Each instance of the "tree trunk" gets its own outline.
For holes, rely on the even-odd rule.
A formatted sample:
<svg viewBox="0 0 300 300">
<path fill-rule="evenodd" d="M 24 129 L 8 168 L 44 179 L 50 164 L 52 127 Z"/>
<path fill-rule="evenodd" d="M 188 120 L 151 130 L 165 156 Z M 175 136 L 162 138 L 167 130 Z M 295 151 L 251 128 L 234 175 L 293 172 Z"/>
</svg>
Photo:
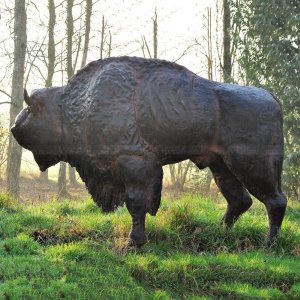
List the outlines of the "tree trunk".
<svg viewBox="0 0 300 300">
<path fill-rule="evenodd" d="M 67 3 L 67 18 L 66 22 L 67 28 L 67 72 L 68 80 L 72 77 L 74 73 L 72 61 L 72 46 L 74 30 L 73 17 L 72 11 L 74 3 L 74 0 L 68 0 Z"/>
<path fill-rule="evenodd" d="M 156 60 L 158 57 L 158 28 L 157 15 L 157 11 L 155 8 L 155 16 L 153 20 L 153 52 L 154 50 L 153 55 L 153 56 Z"/>
<path fill-rule="evenodd" d="M 68 197 L 69 195 L 67 191 L 66 184 L 66 164 L 65 162 L 61 162 L 60 164 L 58 180 L 58 197 L 61 198 Z"/>
<path fill-rule="evenodd" d="M 41 183 L 47 183 L 49 179 L 49 175 L 48 168 L 46 171 L 42 172 L 40 172 L 39 179 Z"/>
<path fill-rule="evenodd" d="M 102 16 L 102 25 L 101 34 L 100 49 L 100 59 L 103 59 L 104 45 L 105 29 L 105 19 L 103 14 Z"/>
<path fill-rule="evenodd" d="M 74 74 L 74 69 L 72 66 L 72 52 L 74 29 L 74 23 L 72 12 L 73 7 L 74 3 L 74 0 L 68 0 L 67 19 L 67 71 L 68 81 Z M 73 168 L 69 165 L 68 167 L 70 184 L 72 185 L 76 185 L 77 183 L 76 182 L 75 169 Z"/>
<path fill-rule="evenodd" d="M 55 67 L 55 45 L 54 34 L 54 30 L 56 19 L 55 7 L 54 0 L 48 0 L 49 21 L 48 26 L 48 66 L 47 77 L 45 85 L 47 87 L 51 87 L 52 85 L 53 78 Z"/>
<path fill-rule="evenodd" d="M 74 23 L 72 11 L 74 4 L 74 0 L 68 0 L 67 5 L 67 73 L 68 79 L 69 81 L 74 74 L 74 70 L 72 62 L 73 41 L 74 29 Z M 70 184 L 75 186 L 77 185 L 75 172 L 75 168 L 72 168 L 69 164 L 68 169 Z"/>
<path fill-rule="evenodd" d="M 175 164 L 169 164 L 169 168 L 171 179 L 172 187 L 176 190 L 181 192 L 184 190 L 184 186 L 186 182 L 188 175 L 189 171 L 190 171 L 192 166 L 192 162 L 190 160 L 186 160 Z"/>
<path fill-rule="evenodd" d="M 92 7 L 93 3 L 92 0 L 86 0 L 86 11 L 85 30 L 84 45 L 83 52 L 81 66 L 81 68 L 85 66 L 86 65 L 89 42 L 90 28 L 90 27 L 92 11 Z"/>
<path fill-rule="evenodd" d="M 92 4 L 93 6 L 92 0 L 86 0 L 86 15 L 85 26 L 84 45 L 82 59 L 81 63 L 81 67 L 84 67 L 86 64 L 88 49 L 89 43 L 90 27 L 92 11 Z M 72 30 L 68 30 L 67 35 L 68 33 L 68 43 L 67 47 L 68 49 L 67 53 L 68 57 L 67 61 L 68 65 L 72 63 L 72 40 L 73 32 Z M 71 185 L 76 186 L 78 185 L 76 178 L 75 168 L 72 168 L 69 164 L 68 168 L 69 176 L 69 180 Z M 72 12 L 69 12 L 70 20 L 69 18 L 68 26 L 74 27 L 73 26 L 73 19 L 71 13 Z M 71 73 L 72 68 L 68 67 L 67 66 L 68 74 L 68 79 L 70 79 L 73 74 L 74 73 Z M 72 21 L 72 26 L 71 24 Z"/>
<path fill-rule="evenodd" d="M 70 166 L 72 165 L 68 165 L 69 179 L 70 185 L 74 186 L 78 186 L 78 184 L 76 180 L 76 172 L 75 174 L 76 169 L 72 167 Z"/>
<path fill-rule="evenodd" d="M 208 20 L 207 27 L 207 56 L 208 74 L 208 78 L 209 80 L 213 80 L 213 62 L 212 43 L 212 31 L 211 12 L 211 8 L 207 8 L 207 22 Z"/>
<path fill-rule="evenodd" d="M 210 187 L 211 181 L 213 178 L 213 176 L 209 168 L 207 168 L 206 178 L 205 183 L 205 192 L 208 194 L 210 191 Z"/>
<path fill-rule="evenodd" d="M 48 60 L 47 77 L 45 83 L 45 87 L 51 87 L 52 85 L 53 78 L 55 67 L 55 49 L 54 30 L 56 18 L 54 0 L 48 0 L 48 10 L 49 14 L 48 31 Z M 41 182 L 46 183 L 47 183 L 49 179 L 48 176 L 48 170 L 47 170 L 43 172 L 40 172 L 40 176 L 39 178 Z"/>
<path fill-rule="evenodd" d="M 74 30 L 73 17 L 72 11 L 74 3 L 74 0 L 68 0 L 67 3 L 67 17 L 66 22 L 67 32 L 67 63 L 66 67 L 67 71 L 67 76 L 69 80 L 72 77 L 74 73 L 72 61 L 72 46 Z M 68 194 L 66 184 L 67 183 L 66 176 L 66 163 L 62 162 L 61 161 L 60 166 L 58 180 L 58 187 L 59 197 L 64 197 Z"/>
<path fill-rule="evenodd" d="M 230 9 L 229 0 L 223 0 L 223 50 L 224 48 L 223 57 L 223 78 L 224 82 L 230 82 L 231 80 L 231 73 L 232 69 L 231 56 L 230 27 Z"/>
<path fill-rule="evenodd" d="M 109 36 L 108 51 L 108 57 L 111 57 L 112 43 L 112 36 L 110 30 L 109 32 Z"/>
<path fill-rule="evenodd" d="M 78 186 L 78 184 L 76 180 L 76 169 L 72 167 L 69 165 L 68 164 L 69 178 L 70 185 L 74 186 Z"/>
<path fill-rule="evenodd" d="M 10 111 L 10 126 L 13 125 L 16 115 L 19 113 L 23 106 L 23 90 L 25 66 L 25 59 L 27 38 L 26 25 L 26 19 L 25 0 L 15 0 L 15 5 L 14 14 L 15 18 L 14 23 L 14 65 L 12 81 L 12 97 Z M 8 150 L 7 173 L 7 181 L 8 193 L 19 199 L 19 183 L 22 149 L 10 133 Z"/>
</svg>

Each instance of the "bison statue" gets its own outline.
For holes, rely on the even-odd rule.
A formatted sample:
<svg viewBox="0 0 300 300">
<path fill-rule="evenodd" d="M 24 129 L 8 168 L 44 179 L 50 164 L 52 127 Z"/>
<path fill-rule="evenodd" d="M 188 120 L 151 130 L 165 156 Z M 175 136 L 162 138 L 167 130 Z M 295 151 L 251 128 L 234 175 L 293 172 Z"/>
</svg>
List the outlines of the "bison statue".
<svg viewBox="0 0 300 300">
<path fill-rule="evenodd" d="M 76 168 L 95 202 L 106 212 L 113 210 L 124 202 L 132 218 L 132 227 L 130 235 L 131 244 L 141 246 L 147 241 L 145 229 L 145 217 L 147 213 L 155 215 L 160 205 L 163 174 L 162 165 L 174 163 L 189 159 L 200 169 L 209 167 L 218 187 L 228 203 L 227 210 L 223 218 L 224 225 L 231 226 L 252 204 L 250 193 L 265 204 L 269 219 L 269 231 L 268 242 L 272 243 L 281 226 L 286 207 L 286 199 L 281 189 L 281 177 L 283 158 L 283 125 L 281 105 L 276 97 L 264 89 L 215 82 L 202 78 L 180 65 L 161 60 L 132 57 L 119 57 L 95 61 L 90 63 L 69 80 L 68 84 L 62 87 L 54 87 L 34 90 L 30 96 L 24 90 L 24 99 L 27 105 L 18 115 L 11 130 L 19 144 L 32 152 L 41 172 L 61 161 L 67 162 Z"/>
</svg>

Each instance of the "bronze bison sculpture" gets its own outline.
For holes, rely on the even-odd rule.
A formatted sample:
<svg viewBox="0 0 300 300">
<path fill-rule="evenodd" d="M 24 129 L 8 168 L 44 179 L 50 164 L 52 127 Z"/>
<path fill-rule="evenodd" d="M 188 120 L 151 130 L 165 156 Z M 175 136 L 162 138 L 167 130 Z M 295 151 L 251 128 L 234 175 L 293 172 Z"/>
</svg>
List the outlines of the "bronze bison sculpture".
<svg viewBox="0 0 300 300">
<path fill-rule="evenodd" d="M 41 172 L 61 161 L 67 162 L 76 168 L 95 202 L 106 212 L 114 210 L 118 205 L 125 203 L 132 218 L 131 243 L 138 246 L 146 243 L 145 220 L 146 212 L 155 215 L 160 205 L 163 174 L 162 165 L 174 163 L 189 159 L 200 169 L 209 167 L 218 187 L 229 204 L 222 221 L 229 227 L 253 204 L 249 193 L 265 204 L 268 213 L 270 230 L 268 240 L 271 244 L 280 229 L 286 207 L 286 199 L 281 189 L 281 177 L 283 158 L 283 123 L 281 106 L 277 98 L 267 91 L 259 88 L 220 83 L 202 78 L 180 65 L 161 60 L 132 57 L 118 57 L 91 62 L 72 77 L 66 86 L 34 90 L 30 96 L 24 91 L 24 99 L 27 105 L 19 114 L 11 131 L 20 145 L 32 152 Z"/>
</svg>

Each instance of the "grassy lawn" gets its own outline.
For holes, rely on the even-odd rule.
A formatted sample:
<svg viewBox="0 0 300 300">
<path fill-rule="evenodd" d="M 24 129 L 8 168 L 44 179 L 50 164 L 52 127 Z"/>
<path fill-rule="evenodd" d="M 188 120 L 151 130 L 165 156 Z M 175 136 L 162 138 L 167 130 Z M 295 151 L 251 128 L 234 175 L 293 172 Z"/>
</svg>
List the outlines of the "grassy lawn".
<svg viewBox="0 0 300 300">
<path fill-rule="evenodd" d="M 130 218 L 125 208 L 118 209 L 116 213 L 103 215 L 91 200 L 76 201 L 50 202 L 36 206 L 16 205 L 3 194 L 0 198 L 0 299 L 168 299 L 300 299 L 300 206 L 294 203 L 289 205 L 280 238 L 271 250 L 264 247 L 268 223 L 264 207 L 256 200 L 254 206 L 239 221 L 232 230 L 227 231 L 218 224 L 225 209 L 225 203 L 206 198 L 186 196 L 177 201 L 164 201 L 156 217 L 147 216 L 147 225 L 149 242 L 140 250 L 129 250 L 124 247 L 130 228 Z"/>
</svg>

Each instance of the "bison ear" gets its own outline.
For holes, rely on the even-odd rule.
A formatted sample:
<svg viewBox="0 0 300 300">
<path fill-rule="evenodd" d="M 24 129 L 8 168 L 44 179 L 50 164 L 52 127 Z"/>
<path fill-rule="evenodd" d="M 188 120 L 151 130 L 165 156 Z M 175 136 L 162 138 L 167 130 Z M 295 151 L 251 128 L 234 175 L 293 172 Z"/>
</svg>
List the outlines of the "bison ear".
<svg viewBox="0 0 300 300">
<path fill-rule="evenodd" d="M 32 102 L 30 98 L 26 89 L 25 87 L 24 92 L 24 99 L 25 103 L 29 106 L 33 103 Z"/>
</svg>

